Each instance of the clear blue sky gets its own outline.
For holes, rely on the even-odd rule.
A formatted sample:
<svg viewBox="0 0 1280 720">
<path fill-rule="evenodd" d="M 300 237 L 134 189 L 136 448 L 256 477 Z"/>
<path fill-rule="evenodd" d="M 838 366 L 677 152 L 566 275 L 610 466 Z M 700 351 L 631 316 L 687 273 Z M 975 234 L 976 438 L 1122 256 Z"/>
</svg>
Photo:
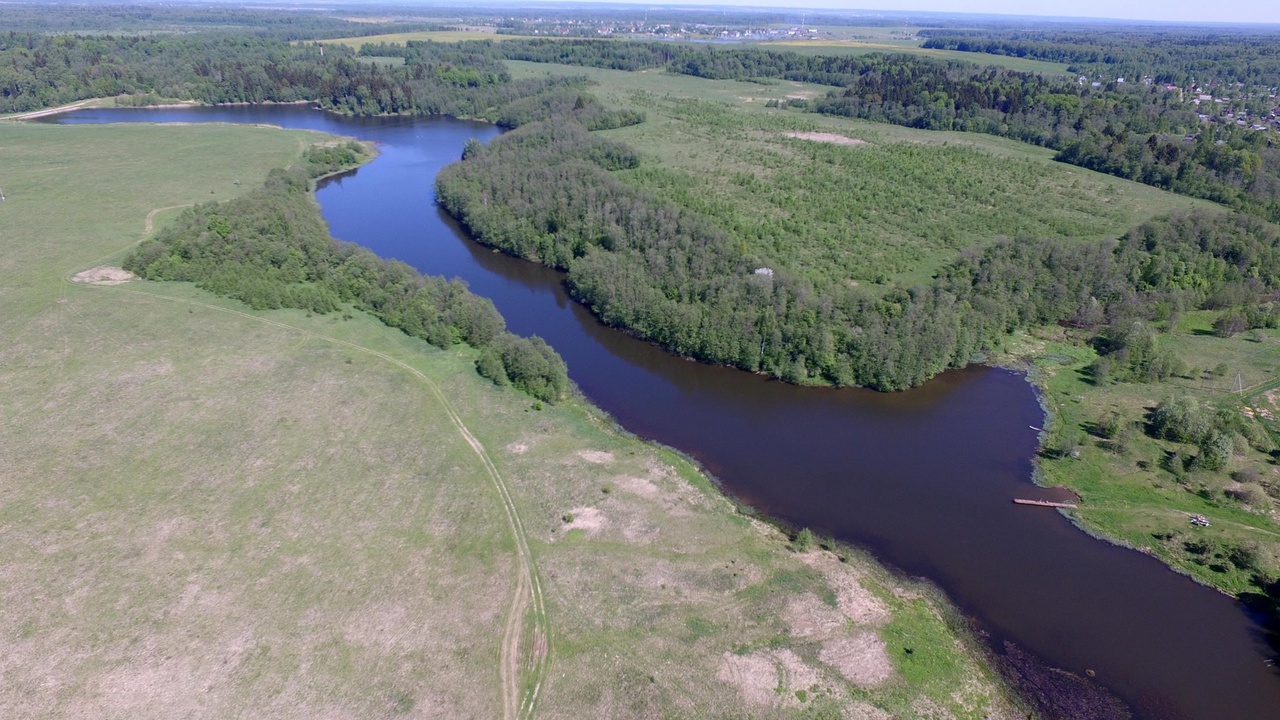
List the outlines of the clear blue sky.
<svg viewBox="0 0 1280 720">
<path fill-rule="evenodd" d="M 1071 0 L 1051 2 L 1044 0 L 911 0 L 895 2 L 891 0 L 856 0 L 849 2 L 834 0 L 803 0 L 799 2 L 780 2 L 776 0 L 731 0 L 727 2 L 712 0 L 657 0 L 653 4 L 754 6 L 773 7 L 803 7 L 829 9 L 949 12 L 1131 19 L 1185 22 L 1280 23 L 1280 0 Z M 644 2 L 644 0 L 624 0 L 628 2 Z"/>
</svg>

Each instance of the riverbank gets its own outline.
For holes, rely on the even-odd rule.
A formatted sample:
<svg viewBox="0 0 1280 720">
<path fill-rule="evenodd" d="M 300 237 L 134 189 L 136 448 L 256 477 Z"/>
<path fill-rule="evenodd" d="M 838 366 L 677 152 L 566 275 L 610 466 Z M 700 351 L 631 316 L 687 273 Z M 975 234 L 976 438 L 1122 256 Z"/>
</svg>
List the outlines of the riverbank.
<svg viewBox="0 0 1280 720">
<path fill-rule="evenodd" d="M 14 125 L 1 128 L 10 224 L 0 263 L 15 280 L 0 296 L 11 362 L 0 376 L 5 416 L 23 419 L 0 434 L 9 470 L 0 522 L 16 611 L 0 620 L 9 677 L 4 703 L 19 716 L 161 712 L 213 717 L 244 711 L 301 716 L 337 707 L 362 716 L 426 706 L 460 716 L 504 716 L 503 667 L 516 667 L 518 693 L 541 713 L 568 715 L 741 714 L 781 717 L 827 713 L 904 716 L 938 708 L 958 717 L 1013 716 L 1013 708 L 979 659 L 959 647 L 935 603 L 856 558 L 793 552 L 779 532 L 741 516 L 680 458 L 605 429 L 579 400 L 536 409 L 525 396 L 477 378 L 469 350 L 435 351 L 361 313 L 317 315 L 294 311 L 256 313 L 183 284 L 132 282 L 109 288 L 66 283 L 68 269 L 106 264 L 135 240 L 150 209 L 233 197 L 316 138 L 313 133 L 228 125 L 70 127 Z M 36 598 L 70 597 L 56 608 Z M 108 181 L 110 198 L 92 190 Z"/>
<path fill-rule="evenodd" d="M 1279 372 L 1274 339 L 1243 334 L 1232 338 L 1215 337 L 1211 329 L 1219 313 L 1198 311 L 1183 318 L 1164 340 L 1190 365 L 1190 373 L 1157 383 L 1096 383 L 1087 369 L 1098 357 L 1061 328 L 1043 329 L 1017 337 L 1003 359 L 1027 370 L 1042 399 L 1048 420 L 1037 465 L 1037 482 L 1067 487 L 1082 497 L 1080 509 L 1067 513 L 1080 528 L 1095 537 L 1152 555 L 1176 571 L 1265 609 L 1265 596 L 1280 574 L 1280 526 L 1274 498 L 1280 490 L 1280 471 L 1274 461 L 1280 451 L 1266 427 L 1269 399 L 1265 392 Z M 1209 412 L 1228 413 L 1260 431 L 1236 438 L 1231 458 L 1223 469 L 1207 470 L 1185 461 L 1200 452 L 1194 445 L 1153 438 L 1149 418 L 1159 404 L 1178 397 L 1191 397 Z M 1190 521 L 1199 515 L 1209 521 L 1208 527 L 1195 526 Z"/>
<path fill-rule="evenodd" d="M 1254 646 L 1256 627 L 1233 603 L 1170 572 L 1152 559 L 1095 542 L 1051 512 L 1029 512 L 1008 502 L 1025 491 L 1038 441 L 1029 426 L 1041 427 L 1044 417 L 1022 375 L 980 368 L 949 372 L 909 394 L 802 388 L 748 374 L 679 360 L 656 347 L 602 327 L 565 295 L 562 275 L 479 247 L 421 198 L 430 194 L 419 178 L 457 160 L 457 148 L 473 137 L 482 141 L 498 134 L 492 126 L 444 119 L 381 123 L 350 121 L 300 108 L 210 108 L 194 111 L 145 113 L 93 111 L 68 122 L 161 122 L 168 119 L 271 124 L 356 135 L 378 142 L 384 155 L 349 179 L 324 185 L 317 192 L 333 234 L 410 263 L 425 272 L 464 278 L 475 292 L 494 299 L 513 332 L 541 334 L 561 352 L 583 391 L 628 427 L 706 459 L 737 495 L 774 516 L 867 546 L 892 565 L 936 580 L 997 653 L 1008 653 L 1010 639 L 1055 667 L 1104 684 L 1149 717 L 1164 717 L 1159 707 L 1181 707 L 1191 716 L 1269 717 L 1276 703 L 1275 687 Z"/>
<path fill-rule="evenodd" d="M 0 115 L 0 120 L 26 121 L 66 114 L 78 110 L 90 108 L 130 108 L 152 110 L 179 109 L 201 107 L 242 107 L 258 105 L 313 105 L 314 101 L 304 100 L 285 102 L 264 101 L 259 103 L 239 102 L 211 104 L 193 100 L 160 99 L 155 102 L 143 102 L 139 105 L 139 99 L 146 96 L 119 96 L 88 99 L 56 107 L 6 115 Z"/>
</svg>

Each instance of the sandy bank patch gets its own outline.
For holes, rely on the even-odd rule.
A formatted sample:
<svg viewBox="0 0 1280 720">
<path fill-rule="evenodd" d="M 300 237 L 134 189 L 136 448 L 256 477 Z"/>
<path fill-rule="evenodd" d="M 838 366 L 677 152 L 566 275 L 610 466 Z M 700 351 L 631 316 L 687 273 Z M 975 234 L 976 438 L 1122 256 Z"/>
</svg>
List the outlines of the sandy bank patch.
<svg viewBox="0 0 1280 720">
<path fill-rule="evenodd" d="M 109 266 L 99 266 L 76 274 L 72 279 L 76 282 L 86 283 L 96 285 L 119 285 L 137 279 L 134 274 L 121 268 Z"/>
<path fill-rule="evenodd" d="M 661 496 L 661 491 L 655 483 L 648 479 L 644 478 L 628 476 L 621 476 L 614 479 L 614 482 L 620 490 L 633 494 L 645 499 L 656 500 Z"/>
<path fill-rule="evenodd" d="M 855 146 L 867 144 L 865 140 L 850 137 L 833 133 L 817 132 L 789 132 L 784 135 L 792 138 L 850 146 Z"/>
<path fill-rule="evenodd" d="M 717 674 L 717 679 L 738 688 L 743 697 L 747 702 L 758 705 L 771 704 L 777 697 L 775 690 L 778 686 L 778 671 L 774 662 L 759 652 L 741 656 L 726 652 L 722 657 Z"/>
<path fill-rule="evenodd" d="M 608 523 L 607 517 L 598 509 L 593 507 L 579 507 L 570 511 L 565 517 L 571 519 L 564 524 L 564 531 L 581 530 L 589 537 L 593 537 L 599 534 Z"/>
<path fill-rule="evenodd" d="M 873 687 L 886 681 L 892 675 L 892 666 L 883 641 L 878 638 L 874 632 L 866 631 L 852 637 L 838 638 L 823 643 L 819 653 L 820 660 L 838 671 L 853 684 L 865 687 Z"/>
<path fill-rule="evenodd" d="M 838 611 L 857 625 L 881 626 L 890 620 L 890 612 L 884 602 L 860 584 L 857 571 L 849 565 L 841 562 L 828 552 L 814 552 L 803 555 L 803 560 L 812 567 L 822 573 L 828 584 L 836 593 Z"/>
<path fill-rule="evenodd" d="M 585 450 L 578 453 L 579 457 L 588 462 L 595 464 L 609 464 L 614 462 L 614 456 L 611 452 L 601 451 Z"/>
<path fill-rule="evenodd" d="M 677 516 L 687 516 L 691 514 L 689 507 L 694 504 L 691 497 L 692 493 L 687 492 L 688 488 L 680 487 L 670 490 L 659 486 L 653 479 L 662 479 L 665 486 L 670 482 L 651 470 L 650 477 L 620 476 L 613 478 L 613 484 L 622 492 L 659 505 L 667 514 Z"/>
<path fill-rule="evenodd" d="M 793 598 L 788 601 L 786 612 L 786 619 L 792 636 L 799 638 L 827 638 L 840 631 L 846 622 L 845 617 L 836 609 L 825 604 L 822 600 L 812 593 L 808 593 L 802 596 Z"/>
</svg>

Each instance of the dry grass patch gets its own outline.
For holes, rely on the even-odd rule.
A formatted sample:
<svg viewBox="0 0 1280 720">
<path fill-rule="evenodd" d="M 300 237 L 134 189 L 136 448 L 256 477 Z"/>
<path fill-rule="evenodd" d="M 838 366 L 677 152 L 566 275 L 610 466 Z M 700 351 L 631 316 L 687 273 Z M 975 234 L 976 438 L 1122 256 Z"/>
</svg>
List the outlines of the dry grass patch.
<svg viewBox="0 0 1280 720">
<path fill-rule="evenodd" d="M 816 142 L 830 143 L 833 144 L 851 146 L 865 145 L 867 142 L 861 139 L 829 132 L 789 132 L 783 134 L 788 137 Z"/>
<path fill-rule="evenodd" d="M 722 657 L 717 673 L 717 679 L 738 689 L 747 703 L 755 705 L 768 705 L 776 702 L 779 676 L 775 662 L 763 653 L 755 653 L 744 656 L 739 656 L 726 652 Z"/>
<path fill-rule="evenodd" d="M 835 669 L 853 684 L 864 688 L 877 686 L 887 681 L 893 674 L 893 667 L 886 651 L 885 644 L 873 631 L 863 631 L 851 637 L 841 637 L 823 642 L 819 655 L 821 660 Z"/>
<path fill-rule="evenodd" d="M 119 285 L 137 279 L 134 274 L 121 268 L 109 266 L 101 266 L 82 271 L 73 276 L 72 281 L 98 285 Z"/>
</svg>

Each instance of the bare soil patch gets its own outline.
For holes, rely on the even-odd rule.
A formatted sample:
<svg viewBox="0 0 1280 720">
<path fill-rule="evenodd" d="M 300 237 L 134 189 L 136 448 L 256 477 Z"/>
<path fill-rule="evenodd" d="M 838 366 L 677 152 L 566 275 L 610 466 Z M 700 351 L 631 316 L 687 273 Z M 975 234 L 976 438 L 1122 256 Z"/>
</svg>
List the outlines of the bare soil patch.
<svg viewBox="0 0 1280 720">
<path fill-rule="evenodd" d="M 884 643 L 874 632 L 866 631 L 853 636 L 834 639 L 823 643 L 819 655 L 820 660 L 838 671 L 853 684 L 863 687 L 874 687 L 888 680 L 892 674 L 892 665 Z"/>
<path fill-rule="evenodd" d="M 100 266 L 78 273 L 73 277 L 73 281 L 97 285 L 119 285 L 137 279 L 134 274 L 121 268 L 109 266 Z"/>
<path fill-rule="evenodd" d="M 792 138 L 850 146 L 855 146 L 867 144 L 865 140 L 837 134 L 836 133 L 816 132 L 789 132 L 784 135 Z"/>
<path fill-rule="evenodd" d="M 750 703 L 758 705 L 772 704 L 777 697 L 775 690 L 778 685 L 778 671 L 775 663 L 760 651 L 748 655 L 740 656 L 727 652 L 722 657 L 717 674 L 719 680 L 737 687 L 745 700 Z"/>
<path fill-rule="evenodd" d="M 579 507 L 570 511 L 566 516 L 573 518 L 564 525 L 565 532 L 576 530 L 583 530 L 588 537 L 593 537 L 599 534 L 608 523 L 607 517 L 598 509 L 594 507 Z"/>
<path fill-rule="evenodd" d="M 850 564 L 842 563 L 828 552 L 816 552 L 803 555 L 804 562 L 822 573 L 831 588 L 837 593 L 837 610 L 856 625 L 880 626 L 888 622 L 890 615 L 889 609 L 884 602 L 863 587 L 859 581 L 857 572 Z"/>
<path fill-rule="evenodd" d="M 579 457 L 588 462 L 595 464 L 610 464 L 614 462 L 614 456 L 611 452 L 590 450 L 583 450 L 578 453 Z"/>
<path fill-rule="evenodd" d="M 814 594 L 810 593 L 797 597 L 791 598 L 787 605 L 786 618 L 792 637 L 825 639 L 839 632 L 845 624 L 846 620 L 838 610 L 827 605 Z"/>
<path fill-rule="evenodd" d="M 819 670 L 809 665 L 793 651 L 789 649 L 774 650 L 774 656 L 784 673 L 784 686 L 792 691 L 799 690 L 808 690 L 821 683 L 822 677 Z"/>
</svg>

